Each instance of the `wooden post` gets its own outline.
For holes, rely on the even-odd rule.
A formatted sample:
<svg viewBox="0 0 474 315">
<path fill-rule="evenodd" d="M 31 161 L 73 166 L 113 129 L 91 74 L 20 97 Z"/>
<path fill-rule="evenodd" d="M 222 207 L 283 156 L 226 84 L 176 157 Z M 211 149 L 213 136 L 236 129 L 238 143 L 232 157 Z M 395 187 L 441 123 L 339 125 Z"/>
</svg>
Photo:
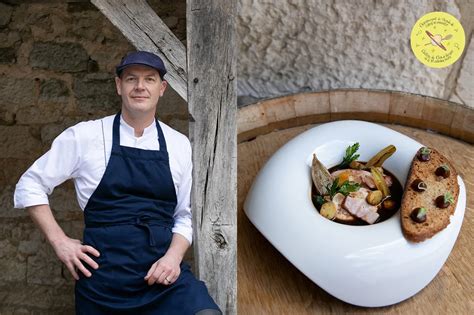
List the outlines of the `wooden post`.
<svg viewBox="0 0 474 315">
<path fill-rule="evenodd" d="M 160 56 L 164 62 L 168 72 L 166 78 L 172 88 L 185 100 L 187 100 L 186 54 L 185 47 L 166 25 L 157 15 L 145 0 L 90 0 L 125 36 L 137 49 L 153 52 Z"/>
<path fill-rule="evenodd" d="M 235 27 L 236 1 L 208 0 L 209 1 L 187 0 L 187 41 L 188 75 L 188 100 L 190 113 L 194 120 L 190 122 L 190 135 L 193 146 L 193 160 L 194 166 L 192 199 L 195 243 L 194 248 L 197 275 L 208 285 L 210 293 L 225 314 L 237 314 L 237 259 L 236 170 L 236 114 L 237 110 L 236 97 L 236 32 Z"/>
</svg>

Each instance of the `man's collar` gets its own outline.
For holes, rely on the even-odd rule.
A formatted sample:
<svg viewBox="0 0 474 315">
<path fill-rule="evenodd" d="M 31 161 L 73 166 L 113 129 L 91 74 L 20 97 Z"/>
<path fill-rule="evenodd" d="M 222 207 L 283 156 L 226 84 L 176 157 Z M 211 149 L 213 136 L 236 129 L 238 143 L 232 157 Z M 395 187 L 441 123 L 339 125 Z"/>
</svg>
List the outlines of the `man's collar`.
<svg viewBox="0 0 474 315">
<path fill-rule="evenodd" d="M 135 132 L 133 127 L 126 123 L 121 114 L 120 119 L 120 124 L 123 128 L 124 131 L 128 134 L 136 138 L 140 138 L 135 136 Z M 153 132 L 156 128 L 156 120 L 153 120 L 151 124 L 148 126 L 144 128 L 144 131 L 142 136 L 145 136 Z"/>
</svg>

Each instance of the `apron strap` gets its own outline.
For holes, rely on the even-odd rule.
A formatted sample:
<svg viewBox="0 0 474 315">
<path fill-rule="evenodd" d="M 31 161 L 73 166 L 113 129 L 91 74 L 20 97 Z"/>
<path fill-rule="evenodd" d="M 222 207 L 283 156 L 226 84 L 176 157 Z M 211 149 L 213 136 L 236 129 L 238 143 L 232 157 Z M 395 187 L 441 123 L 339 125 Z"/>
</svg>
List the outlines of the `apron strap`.
<svg viewBox="0 0 474 315">
<path fill-rule="evenodd" d="M 163 132 L 158 120 L 157 118 L 156 120 L 156 125 L 158 133 L 159 150 L 163 152 L 167 152 L 167 147 Z"/>
<path fill-rule="evenodd" d="M 120 119 L 121 111 L 119 111 L 116 115 L 114 119 L 113 126 L 113 136 L 112 151 L 114 152 L 118 152 L 120 149 Z"/>
</svg>

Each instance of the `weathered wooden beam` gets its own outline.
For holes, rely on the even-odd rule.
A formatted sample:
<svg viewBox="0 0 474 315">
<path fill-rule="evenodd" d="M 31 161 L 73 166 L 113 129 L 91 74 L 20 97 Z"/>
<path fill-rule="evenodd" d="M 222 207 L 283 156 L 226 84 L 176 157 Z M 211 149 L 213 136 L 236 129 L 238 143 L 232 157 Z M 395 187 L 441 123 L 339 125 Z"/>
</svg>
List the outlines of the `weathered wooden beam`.
<svg viewBox="0 0 474 315">
<path fill-rule="evenodd" d="M 211 295 L 226 314 L 237 314 L 237 259 L 236 170 L 236 118 L 237 108 L 236 85 L 236 31 L 235 27 L 236 1 L 208 0 L 187 0 L 188 101 L 189 110 L 195 122 L 190 122 L 190 135 L 193 146 L 193 164 L 194 162 L 192 201 L 193 208 L 195 241 L 194 249 L 196 272 L 200 278 L 207 283 Z"/>
<path fill-rule="evenodd" d="M 187 99 L 186 51 L 184 46 L 148 4 L 145 0 L 90 0 L 94 5 L 111 21 L 138 50 L 144 50 L 156 53 L 162 58 L 168 71 L 166 78 L 172 88 L 185 100 Z"/>
</svg>

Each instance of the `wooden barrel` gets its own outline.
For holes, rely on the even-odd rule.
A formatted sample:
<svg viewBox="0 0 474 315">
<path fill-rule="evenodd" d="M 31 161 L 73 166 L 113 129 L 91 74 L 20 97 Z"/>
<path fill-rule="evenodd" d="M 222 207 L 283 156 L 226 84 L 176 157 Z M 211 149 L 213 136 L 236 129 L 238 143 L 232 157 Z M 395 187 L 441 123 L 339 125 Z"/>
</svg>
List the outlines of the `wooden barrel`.
<svg viewBox="0 0 474 315">
<path fill-rule="evenodd" d="M 349 312 L 398 313 L 447 313 L 472 313 L 474 309 L 473 292 L 474 275 L 472 243 L 474 199 L 469 195 L 474 188 L 474 148 L 470 143 L 474 142 L 474 110 L 455 103 L 429 97 L 398 92 L 361 90 L 336 90 L 322 92 L 298 94 L 262 101 L 239 109 L 238 116 L 238 311 L 243 314 L 316 314 Z M 395 305 L 382 308 L 367 309 L 347 304 L 329 295 L 301 273 L 278 252 L 258 231 L 247 218 L 243 210 L 243 203 L 250 187 L 259 170 L 276 150 L 295 136 L 319 123 L 342 119 L 359 119 L 382 123 L 386 126 L 407 135 L 428 146 L 435 147 L 451 160 L 466 184 L 467 196 L 467 207 L 463 224 L 457 241 L 446 263 L 436 277 L 427 287 L 410 299 Z"/>
</svg>

